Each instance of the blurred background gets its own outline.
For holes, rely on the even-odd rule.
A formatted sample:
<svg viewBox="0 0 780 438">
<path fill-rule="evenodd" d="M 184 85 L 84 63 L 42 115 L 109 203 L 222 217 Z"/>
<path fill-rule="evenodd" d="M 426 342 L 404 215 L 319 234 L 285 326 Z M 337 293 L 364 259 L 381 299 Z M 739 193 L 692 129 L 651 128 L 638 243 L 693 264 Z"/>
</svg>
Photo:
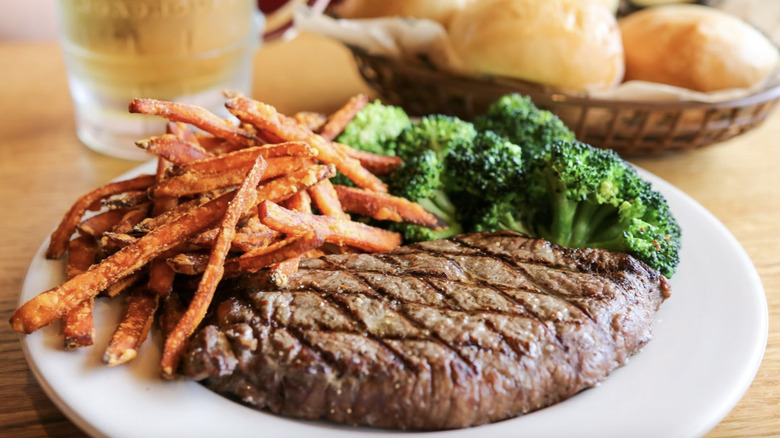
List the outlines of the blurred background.
<svg viewBox="0 0 780 438">
<path fill-rule="evenodd" d="M 0 39 L 35 40 L 50 40 L 57 38 L 57 29 L 54 0 L 0 0 Z"/>
</svg>

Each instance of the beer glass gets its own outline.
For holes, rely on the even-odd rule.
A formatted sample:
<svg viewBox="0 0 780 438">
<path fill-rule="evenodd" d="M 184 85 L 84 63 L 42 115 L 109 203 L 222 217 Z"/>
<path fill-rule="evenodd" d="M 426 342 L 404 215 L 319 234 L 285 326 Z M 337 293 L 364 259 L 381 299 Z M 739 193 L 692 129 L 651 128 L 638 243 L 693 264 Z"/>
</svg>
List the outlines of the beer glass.
<svg viewBox="0 0 780 438">
<path fill-rule="evenodd" d="M 163 133 L 166 122 L 162 118 L 128 113 L 128 104 L 132 98 L 151 98 L 195 104 L 226 116 L 222 90 L 227 89 L 246 94 L 251 92 L 253 54 L 261 40 L 263 22 L 256 0 L 58 0 L 58 13 L 62 46 L 74 108 L 77 134 L 83 143 L 98 152 L 125 159 L 144 159 L 150 156 L 135 145 L 135 141 Z"/>
</svg>

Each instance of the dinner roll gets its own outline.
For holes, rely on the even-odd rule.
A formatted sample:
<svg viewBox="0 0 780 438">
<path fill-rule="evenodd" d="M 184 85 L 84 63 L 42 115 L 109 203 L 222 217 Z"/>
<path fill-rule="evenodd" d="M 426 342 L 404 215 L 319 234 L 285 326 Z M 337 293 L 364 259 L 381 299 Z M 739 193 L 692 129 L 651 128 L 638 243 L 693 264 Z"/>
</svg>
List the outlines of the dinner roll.
<svg viewBox="0 0 780 438">
<path fill-rule="evenodd" d="M 455 12 L 463 8 L 469 3 L 476 0 L 352 0 L 345 0 L 332 7 L 333 12 L 340 17 L 350 19 L 371 18 L 401 16 L 408 17 L 429 19 L 440 23 L 446 26 Z"/>
<path fill-rule="evenodd" d="M 476 72 L 521 79 L 568 90 L 583 91 L 604 90 L 613 87 L 622 80 L 624 65 L 622 41 L 616 19 L 610 11 L 599 3 L 583 0 L 480 0 L 472 3 L 453 17 L 449 32 L 454 50 L 462 59 L 465 66 Z"/>
<path fill-rule="evenodd" d="M 699 5 L 685 4 L 659 6 L 641 10 L 622 18 L 619 23 L 622 32 L 624 48 L 626 53 L 626 80 L 641 80 L 666 84 L 703 92 L 735 88 L 750 88 L 762 83 L 778 66 L 778 50 L 770 41 L 754 28 L 739 18 L 718 10 Z"/>
</svg>

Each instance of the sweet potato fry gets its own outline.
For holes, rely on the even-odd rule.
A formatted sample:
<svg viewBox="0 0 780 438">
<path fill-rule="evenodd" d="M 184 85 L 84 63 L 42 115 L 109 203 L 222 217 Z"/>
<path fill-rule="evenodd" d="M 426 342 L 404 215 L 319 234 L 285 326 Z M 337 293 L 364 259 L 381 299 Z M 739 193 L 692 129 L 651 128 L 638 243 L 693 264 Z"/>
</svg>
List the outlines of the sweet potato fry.
<svg viewBox="0 0 780 438">
<path fill-rule="evenodd" d="M 230 141 L 209 134 L 201 133 L 196 133 L 195 135 L 201 147 L 212 155 L 217 156 L 229 152 L 242 149 L 247 146 L 230 142 Z"/>
<path fill-rule="evenodd" d="M 102 258 L 107 255 L 126 247 L 134 244 L 138 241 L 137 237 L 124 233 L 118 233 L 111 231 L 103 233 L 99 240 L 99 246 Z"/>
<path fill-rule="evenodd" d="M 329 117 L 321 113 L 309 111 L 303 111 L 295 114 L 293 117 L 299 125 L 304 126 L 312 131 L 316 132 L 323 128 Z"/>
<path fill-rule="evenodd" d="M 328 140 L 334 140 L 344 129 L 349 122 L 354 118 L 356 114 L 366 106 L 368 102 L 368 96 L 364 94 L 358 94 L 349 99 L 344 105 L 328 117 L 327 121 L 319 131 L 319 135 Z"/>
<path fill-rule="evenodd" d="M 128 210 L 112 229 L 112 232 L 117 233 L 128 233 L 139 223 L 148 216 L 151 207 L 148 203 L 129 210 Z"/>
<path fill-rule="evenodd" d="M 144 204 L 148 204 L 149 200 L 146 189 L 142 191 L 132 191 L 110 196 L 101 201 L 101 207 L 109 209 L 124 208 L 133 208 L 138 207 Z"/>
<path fill-rule="evenodd" d="M 269 265 L 268 270 L 268 281 L 275 286 L 280 288 L 286 286 L 289 280 L 298 270 L 301 259 L 305 257 L 310 258 L 318 258 L 323 256 L 324 252 L 319 248 L 304 252 L 301 256 L 295 257 L 276 263 Z"/>
<path fill-rule="evenodd" d="M 222 173 L 229 169 L 245 169 L 245 173 L 250 169 L 258 155 L 262 156 L 266 159 L 277 157 L 314 157 L 317 152 L 304 142 L 283 142 L 285 143 L 272 144 L 250 147 L 227 153 L 218 156 L 191 162 L 181 166 L 181 173 L 186 173 L 190 172 L 199 174 Z"/>
<path fill-rule="evenodd" d="M 160 296 L 164 296 L 171 292 L 173 288 L 173 284 L 175 273 L 168 265 L 163 258 L 158 258 L 153 260 L 149 263 L 148 274 L 147 288 Z"/>
<path fill-rule="evenodd" d="M 344 144 L 334 142 L 333 145 L 339 149 L 348 156 L 359 161 L 361 165 L 375 175 L 381 176 L 390 174 L 394 170 L 402 165 L 403 161 L 400 157 L 387 155 L 381 155 L 356 149 Z"/>
<path fill-rule="evenodd" d="M 320 181 L 334 176 L 336 172 L 332 165 L 313 165 L 272 180 L 262 185 L 258 189 L 258 200 L 269 200 L 275 202 L 281 202 L 301 190 L 305 190 Z"/>
<path fill-rule="evenodd" d="M 273 230 L 268 229 L 260 232 L 244 231 L 237 231 L 234 236 L 231 247 L 231 251 L 240 252 L 245 252 L 259 247 L 263 247 L 268 245 L 278 238 L 279 233 Z M 207 248 L 213 247 L 218 234 L 218 229 L 214 228 L 197 235 L 188 240 L 188 243 L 195 246 Z"/>
<path fill-rule="evenodd" d="M 139 349 L 145 340 L 154 320 L 154 316 L 159 304 L 160 295 L 145 288 L 136 288 L 126 297 L 125 309 L 119 324 L 113 333 L 102 359 L 107 366 L 114 366 L 126 363 L 136 357 Z"/>
<path fill-rule="evenodd" d="M 297 272 L 302 257 L 298 256 L 279 262 L 273 264 L 269 266 L 269 273 L 268 278 L 270 283 L 277 287 L 283 287 L 287 285 L 289 278 Z"/>
<path fill-rule="evenodd" d="M 28 301 L 14 312 L 10 321 L 14 330 L 23 333 L 30 333 L 56 320 L 83 300 L 95 295 L 113 283 L 133 273 L 160 254 L 184 241 L 191 236 L 207 228 L 222 217 L 233 194 L 228 193 L 182 215 L 170 223 L 146 234 L 131 245 L 125 247 L 96 264 L 89 270 L 61 284 L 42 293 Z"/>
<path fill-rule="evenodd" d="M 261 131 L 267 131 L 286 141 L 305 141 L 318 152 L 317 159 L 327 164 L 333 164 L 343 174 L 357 185 L 367 189 L 382 192 L 388 191 L 386 185 L 377 177 L 361 166 L 358 161 L 349 157 L 327 140 L 308 129 L 300 125 L 293 119 L 281 114 L 272 106 L 241 96 L 234 96 L 226 101 L 226 106 L 238 119 L 255 126 Z"/>
<path fill-rule="evenodd" d="M 167 266 L 174 272 L 178 274 L 189 275 L 197 275 L 203 273 L 209 261 L 209 254 L 202 252 L 190 252 L 188 253 L 179 253 L 167 259 L 166 262 Z"/>
<path fill-rule="evenodd" d="M 137 146 L 169 161 L 177 165 L 181 165 L 192 161 L 204 159 L 213 156 L 201 147 L 194 143 L 187 141 L 172 134 L 164 134 L 160 136 L 151 137 L 147 139 L 136 141 Z"/>
<path fill-rule="evenodd" d="M 350 219 L 349 215 L 344 212 L 340 201 L 332 183 L 328 180 L 323 180 L 311 187 L 308 191 L 312 199 L 313 204 L 319 211 L 322 215 L 348 220 Z"/>
<path fill-rule="evenodd" d="M 213 199 L 213 198 L 211 193 L 202 195 L 195 199 L 179 204 L 156 216 L 147 218 L 142 221 L 134 227 L 132 231 L 135 233 L 146 233 L 174 221 L 175 219 L 199 206 L 204 204 Z"/>
<path fill-rule="evenodd" d="M 282 233 L 294 235 L 309 233 L 314 233 L 322 238 L 325 242 L 356 247 L 366 251 L 379 252 L 389 251 L 401 244 L 400 234 L 356 222 L 325 216 L 297 212 L 286 209 L 270 201 L 262 201 L 258 208 L 259 217 L 264 224 Z"/>
<path fill-rule="evenodd" d="M 205 315 L 218 285 L 224 273 L 225 268 L 224 263 L 230 248 L 238 221 L 247 209 L 255 204 L 257 193 L 256 189 L 266 168 L 266 162 L 262 157 L 258 156 L 253 167 L 229 204 L 219 226 L 219 231 L 216 242 L 210 253 L 209 260 L 196 291 L 187 310 L 165 342 L 163 353 L 160 363 L 161 374 L 166 378 L 173 378 L 187 339 L 199 324 Z"/>
<path fill-rule="evenodd" d="M 180 103 L 150 99 L 133 99 L 129 105 L 129 112 L 160 116 L 172 121 L 188 123 L 215 136 L 242 145 L 253 146 L 263 142 L 254 135 L 236 126 L 228 120 L 222 118 L 202 107 Z"/>
<path fill-rule="evenodd" d="M 94 298 L 89 298 L 78 304 L 75 308 L 63 315 L 63 328 L 64 346 L 67 350 L 93 345 L 95 334 L 93 312 Z M 71 278 L 84 272 L 94 263 L 97 252 L 97 246 L 93 236 L 83 235 L 70 240 L 68 247 L 68 260 L 66 264 L 66 277 Z"/>
<path fill-rule="evenodd" d="M 136 285 L 143 276 L 141 271 L 136 271 L 112 283 L 101 292 L 101 296 L 105 296 L 109 298 L 115 298 L 124 292 L 129 290 Z"/>
<path fill-rule="evenodd" d="M 55 259 L 61 257 L 66 250 L 69 239 L 74 232 L 83 215 L 92 204 L 99 201 L 104 198 L 112 195 L 129 191 L 148 189 L 153 184 L 155 179 L 154 175 L 141 175 L 131 179 L 109 183 L 87 193 L 83 195 L 75 202 L 64 216 L 60 223 L 50 237 L 50 243 L 46 252 L 46 257 L 50 259 Z"/>
<path fill-rule="evenodd" d="M 93 345 L 95 336 L 94 319 L 93 315 L 94 301 L 94 297 L 91 297 L 78 304 L 63 316 L 63 345 L 66 350 L 71 350 Z"/>
<path fill-rule="evenodd" d="M 312 212 L 311 203 L 312 201 L 310 196 L 307 191 L 299 191 L 287 199 L 281 204 L 288 209 L 303 212 L 310 213 Z M 310 190 L 320 184 L 329 180 L 326 179 L 319 182 L 313 186 L 308 189 Z"/>
<path fill-rule="evenodd" d="M 345 211 L 380 220 L 411 223 L 438 230 L 446 228 L 446 224 L 443 220 L 426 210 L 418 204 L 405 199 L 387 194 L 372 192 L 357 188 L 338 185 L 333 186 Z"/>
<path fill-rule="evenodd" d="M 167 133 L 171 134 L 182 140 L 195 146 L 202 149 L 196 133 L 191 129 L 185 123 L 179 122 L 175 122 L 169 121 L 166 125 L 166 129 Z"/>
<path fill-rule="evenodd" d="M 156 185 L 153 191 L 154 197 L 182 197 L 235 186 L 242 182 L 251 167 L 251 162 L 249 166 L 223 170 L 218 173 L 187 172 L 167 179 Z M 305 166 L 311 162 L 308 158 L 292 157 L 276 157 L 267 159 L 267 169 L 262 180 L 268 180 L 292 172 Z"/>
<path fill-rule="evenodd" d="M 147 288 L 151 291 L 162 297 L 166 296 L 172 291 L 175 274 L 165 262 L 165 257 L 161 256 L 151 261 L 148 267 L 148 273 Z M 176 207 L 179 202 L 177 198 L 173 197 L 160 197 L 153 200 L 151 211 L 151 216 L 157 216 L 166 212 Z M 197 146 L 198 142 L 193 132 L 186 129 L 182 123 L 178 122 L 168 122 L 168 131 Z M 172 162 L 164 158 L 160 157 L 157 164 L 156 179 L 157 183 L 159 183 L 167 178 L 173 166 Z"/>
<path fill-rule="evenodd" d="M 96 242 L 92 236 L 88 235 L 81 235 L 68 242 L 68 256 L 66 264 L 66 278 L 72 278 L 86 271 L 96 262 L 97 246 Z"/>
<path fill-rule="evenodd" d="M 103 233 L 113 229 L 116 225 L 128 211 L 127 209 L 112 209 L 94 215 L 81 221 L 77 226 L 77 230 L 79 234 L 92 236 L 92 237 L 96 238 L 100 237 Z"/>
<path fill-rule="evenodd" d="M 254 250 L 240 256 L 228 260 L 225 266 L 226 271 L 231 273 L 240 272 L 256 272 L 273 264 L 285 261 L 286 260 L 299 257 L 308 251 L 320 247 L 323 243 L 323 239 L 311 232 L 300 235 L 295 235 L 286 238 L 267 247 Z"/>
</svg>

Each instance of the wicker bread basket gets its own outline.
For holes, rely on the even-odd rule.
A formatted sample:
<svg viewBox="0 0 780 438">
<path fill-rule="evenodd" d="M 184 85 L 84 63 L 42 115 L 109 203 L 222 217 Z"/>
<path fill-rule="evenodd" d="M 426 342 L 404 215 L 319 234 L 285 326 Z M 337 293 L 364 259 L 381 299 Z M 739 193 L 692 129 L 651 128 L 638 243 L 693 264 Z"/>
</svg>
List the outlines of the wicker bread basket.
<svg viewBox="0 0 780 438">
<path fill-rule="evenodd" d="M 468 120 L 485 111 L 488 105 L 504 94 L 515 92 L 530 96 L 537 106 L 550 110 L 561 118 L 574 132 L 578 139 L 595 146 L 612 149 L 624 156 L 651 155 L 689 150 L 724 141 L 748 131 L 763 122 L 777 104 L 780 97 L 780 82 L 776 81 L 753 94 L 743 98 L 717 103 L 705 103 L 689 101 L 662 102 L 597 99 L 570 95 L 545 89 L 536 85 L 510 79 L 474 79 L 445 74 L 421 63 L 401 63 L 386 57 L 371 55 L 358 48 L 351 47 L 360 73 L 364 79 L 387 103 L 403 107 L 413 116 L 437 113 L 455 115 Z"/>
</svg>

